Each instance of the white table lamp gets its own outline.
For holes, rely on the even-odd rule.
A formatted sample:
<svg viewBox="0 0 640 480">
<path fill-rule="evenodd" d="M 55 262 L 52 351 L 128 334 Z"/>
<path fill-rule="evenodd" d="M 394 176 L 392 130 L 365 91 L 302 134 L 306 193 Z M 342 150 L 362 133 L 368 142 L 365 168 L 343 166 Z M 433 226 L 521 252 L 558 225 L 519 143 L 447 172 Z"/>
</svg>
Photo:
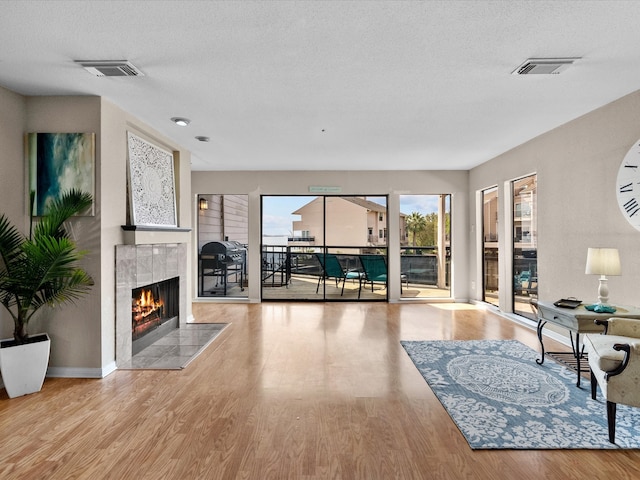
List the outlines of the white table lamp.
<svg viewBox="0 0 640 480">
<path fill-rule="evenodd" d="M 600 275 L 599 284 L 598 297 L 600 305 L 607 305 L 609 298 L 609 293 L 607 276 L 614 276 L 621 275 L 621 267 L 618 250 L 615 248 L 588 248 L 585 274 L 591 274 Z"/>
</svg>

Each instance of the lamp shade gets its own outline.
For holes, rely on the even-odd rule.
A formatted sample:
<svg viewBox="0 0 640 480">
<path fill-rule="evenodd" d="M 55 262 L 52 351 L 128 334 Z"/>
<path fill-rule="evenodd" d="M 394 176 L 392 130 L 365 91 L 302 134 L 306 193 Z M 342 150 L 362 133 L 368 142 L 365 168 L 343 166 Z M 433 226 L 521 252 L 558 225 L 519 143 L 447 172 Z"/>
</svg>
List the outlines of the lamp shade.
<svg viewBox="0 0 640 480">
<path fill-rule="evenodd" d="M 621 275 L 621 267 L 618 250 L 615 248 L 588 248 L 585 274 L 590 274 L 612 276 Z"/>
</svg>

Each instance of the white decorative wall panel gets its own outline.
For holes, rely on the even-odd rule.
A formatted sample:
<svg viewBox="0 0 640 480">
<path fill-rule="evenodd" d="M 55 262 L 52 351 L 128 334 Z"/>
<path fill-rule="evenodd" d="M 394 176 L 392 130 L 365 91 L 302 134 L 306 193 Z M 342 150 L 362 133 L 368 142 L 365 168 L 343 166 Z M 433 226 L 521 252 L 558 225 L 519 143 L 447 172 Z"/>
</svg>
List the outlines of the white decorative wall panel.
<svg viewBox="0 0 640 480">
<path fill-rule="evenodd" d="M 132 225 L 177 227 L 173 154 L 154 145 L 128 131 L 129 178 L 129 187 Z"/>
</svg>

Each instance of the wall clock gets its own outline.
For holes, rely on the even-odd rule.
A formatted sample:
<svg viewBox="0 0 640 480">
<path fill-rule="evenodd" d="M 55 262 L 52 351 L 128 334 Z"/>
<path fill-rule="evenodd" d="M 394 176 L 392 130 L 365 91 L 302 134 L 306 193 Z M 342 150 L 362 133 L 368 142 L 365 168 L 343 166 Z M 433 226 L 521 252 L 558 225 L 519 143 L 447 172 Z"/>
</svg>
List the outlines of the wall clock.
<svg viewBox="0 0 640 480">
<path fill-rule="evenodd" d="M 616 191 L 618 203 L 621 211 L 626 220 L 634 227 L 640 231 L 640 140 L 637 140 L 628 152 L 620 165 L 617 178 Z"/>
</svg>

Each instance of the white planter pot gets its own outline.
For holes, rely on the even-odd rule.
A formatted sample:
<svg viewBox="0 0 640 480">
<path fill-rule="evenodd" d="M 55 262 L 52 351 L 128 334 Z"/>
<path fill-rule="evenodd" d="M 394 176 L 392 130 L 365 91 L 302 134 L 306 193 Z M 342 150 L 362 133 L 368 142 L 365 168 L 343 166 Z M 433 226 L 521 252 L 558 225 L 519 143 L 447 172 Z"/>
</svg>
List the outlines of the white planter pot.
<svg viewBox="0 0 640 480">
<path fill-rule="evenodd" d="M 42 387 L 48 366 L 50 351 L 50 340 L 47 333 L 31 335 L 31 339 L 41 339 L 32 343 L 14 346 L 3 346 L 7 343 L 11 343 L 13 339 L 6 339 L 0 340 L 0 370 L 5 388 L 9 397 L 12 398 L 40 391 Z"/>
</svg>

